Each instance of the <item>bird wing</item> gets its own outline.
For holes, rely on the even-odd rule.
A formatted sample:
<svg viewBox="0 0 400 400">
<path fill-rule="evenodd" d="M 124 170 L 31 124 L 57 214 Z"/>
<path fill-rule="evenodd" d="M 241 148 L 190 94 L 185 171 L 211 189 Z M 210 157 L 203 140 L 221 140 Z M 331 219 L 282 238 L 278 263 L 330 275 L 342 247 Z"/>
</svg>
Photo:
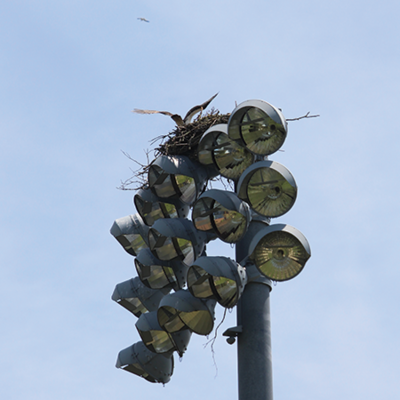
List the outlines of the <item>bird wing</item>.
<svg viewBox="0 0 400 400">
<path fill-rule="evenodd" d="M 146 110 L 138 109 L 135 108 L 132 112 L 140 114 L 155 114 L 160 113 L 165 115 L 172 116 L 173 114 L 169 112 L 165 111 L 150 110 Z"/>
<path fill-rule="evenodd" d="M 203 111 L 211 102 L 218 94 L 219 93 L 217 93 L 208 100 L 201 104 L 193 107 L 189 110 L 184 118 L 184 123 L 186 124 L 190 123 L 193 117 L 198 113 Z"/>
<path fill-rule="evenodd" d="M 183 121 L 181 116 L 177 114 L 173 114 L 167 111 L 147 110 L 137 109 L 135 108 L 132 112 L 140 114 L 157 114 L 157 113 L 169 116 L 173 119 L 178 126 L 182 126 L 184 125 L 184 121 Z"/>
<path fill-rule="evenodd" d="M 180 115 L 171 113 L 166 111 L 149 110 L 135 109 L 133 111 L 134 113 L 145 114 L 155 114 L 160 113 L 171 117 L 175 122 L 179 126 L 183 126 L 190 123 L 193 117 L 198 113 L 203 111 L 211 102 L 218 94 L 218 93 L 200 105 L 195 106 L 191 108 L 183 119 Z"/>
</svg>

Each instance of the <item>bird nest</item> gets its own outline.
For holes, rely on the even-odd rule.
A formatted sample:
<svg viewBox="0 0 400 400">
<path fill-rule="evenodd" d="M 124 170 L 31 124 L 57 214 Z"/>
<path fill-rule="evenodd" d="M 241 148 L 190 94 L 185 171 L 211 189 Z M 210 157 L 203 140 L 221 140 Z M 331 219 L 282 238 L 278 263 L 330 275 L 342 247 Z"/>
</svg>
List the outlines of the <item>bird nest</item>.
<svg viewBox="0 0 400 400">
<path fill-rule="evenodd" d="M 201 116 L 191 123 L 182 126 L 178 126 L 170 133 L 166 135 L 160 136 L 152 140 L 152 144 L 161 139 L 161 143 L 155 150 L 155 157 L 162 155 L 184 155 L 192 159 L 197 161 L 198 157 L 198 145 L 201 138 L 206 131 L 211 127 L 217 124 L 225 124 L 228 122 L 230 114 L 220 114 L 218 110 L 212 109 L 209 113 L 204 116 Z"/>
<path fill-rule="evenodd" d="M 195 161 L 198 161 L 198 145 L 201 138 L 206 131 L 211 127 L 217 124 L 225 124 L 229 121 L 230 114 L 221 114 L 217 109 L 212 109 L 207 114 L 201 115 L 192 122 L 181 126 L 176 126 L 174 130 L 168 134 L 159 136 L 150 141 L 152 146 L 160 140 L 160 144 L 154 148 L 154 157 L 156 158 L 162 155 L 173 156 L 183 155 Z M 154 160 L 149 161 L 149 153 L 148 155 L 148 164 L 142 164 L 135 160 L 125 153 L 125 155 L 140 166 L 139 170 L 133 171 L 134 175 L 123 183 L 122 181 L 119 189 L 126 190 L 137 190 L 147 186 L 147 176 L 149 168 Z M 129 187 L 135 184 L 135 188 Z"/>
</svg>

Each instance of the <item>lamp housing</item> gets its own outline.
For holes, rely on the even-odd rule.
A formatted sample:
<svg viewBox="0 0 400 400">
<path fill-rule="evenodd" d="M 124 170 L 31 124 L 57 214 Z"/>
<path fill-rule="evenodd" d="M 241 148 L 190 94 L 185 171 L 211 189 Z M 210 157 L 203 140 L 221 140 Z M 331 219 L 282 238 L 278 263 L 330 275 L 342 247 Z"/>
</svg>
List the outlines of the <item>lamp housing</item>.
<svg viewBox="0 0 400 400">
<path fill-rule="evenodd" d="M 149 188 L 160 198 L 169 198 L 178 199 L 186 204 L 191 205 L 205 188 L 208 177 L 206 169 L 200 164 L 190 159 L 186 156 L 173 156 L 161 155 L 152 162 L 149 168 L 148 175 Z"/>
<path fill-rule="evenodd" d="M 190 265 L 204 251 L 206 242 L 216 237 L 215 235 L 211 235 L 197 230 L 191 221 L 183 218 L 178 218 L 174 219 L 158 219 L 149 230 L 149 247 L 154 256 L 161 260 L 168 261 L 174 259 L 179 259 L 187 265 Z"/>
<path fill-rule="evenodd" d="M 263 216 L 271 218 L 278 217 L 288 212 L 294 204 L 297 196 L 297 186 L 293 176 L 287 168 L 276 162 L 264 160 L 257 162 L 246 169 L 240 178 L 237 185 L 237 193 L 239 198 L 247 202 L 254 211 Z"/>
<path fill-rule="evenodd" d="M 130 255 L 135 256 L 139 253 L 141 249 L 148 247 L 148 233 L 149 227 L 144 224 L 142 219 L 138 213 L 137 214 L 131 215 L 115 220 L 110 230 L 110 232 L 116 239 L 121 245 Z"/>
<path fill-rule="evenodd" d="M 275 281 L 284 281 L 292 279 L 302 271 L 311 254 L 309 243 L 303 234 L 298 230 L 291 226 L 283 224 L 274 224 L 259 230 L 254 236 L 250 243 L 249 248 L 250 258 L 261 273 L 268 278 Z"/>
<path fill-rule="evenodd" d="M 287 135 L 287 123 L 281 111 L 273 105 L 261 100 L 248 100 L 238 105 L 232 112 L 228 122 L 228 135 L 231 139 L 236 141 L 256 155 L 263 156 L 267 156 L 274 153 L 282 147 Z"/>
<path fill-rule="evenodd" d="M 247 276 L 245 268 L 236 262 L 226 257 L 214 257 L 202 256 L 197 259 L 189 269 L 188 274 L 188 288 L 192 295 L 198 298 L 209 299 L 214 299 L 224 307 L 231 308 L 235 306 L 240 298 L 247 282 Z"/>
<path fill-rule="evenodd" d="M 173 333 L 170 333 L 162 329 L 157 320 L 157 311 L 153 311 L 145 314 L 142 314 L 135 325 L 142 340 L 146 347 L 153 352 L 161 354 L 168 353 L 172 351 L 177 351 L 180 357 L 182 357 L 187 348 L 192 332 L 188 329 Z"/>
<path fill-rule="evenodd" d="M 209 167 L 213 166 L 217 173 L 229 179 L 237 180 L 245 169 L 254 162 L 254 155 L 248 150 L 233 140 L 228 137 L 228 124 L 216 124 L 208 129 L 202 136 L 199 142 L 198 149 L 198 158 L 200 163 Z"/>
<path fill-rule="evenodd" d="M 138 277 L 136 277 L 116 285 L 115 289 L 112 295 L 112 299 L 132 313 L 137 317 L 139 317 L 144 313 L 157 310 L 159 304 L 164 295 L 168 293 L 170 289 L 164 290 L 153 290 L 144 285 Z"/>
<path fill-rule="evenodd" d="M 251 220 L 251 214 L 249 206 L 243 201 L 239 199 L 236 193 L 215 189 L 211 189 L 203 193 L 195 203 L 193 207 L 192 219 L 195 227 L 200 231 L 213 233 L 217 235 L 219 239 L 227 243 L 234 243 L 240 240 L 245 233 Z"/>
<path fill-rule="evenodd" d="M 176 291 L 184 287 L 186 283 L 186 278 L 188 267 L 187 265 L 178 259 L 167 261 L 156 258 L 149 248 L 142 250 L 135 259 L 134 261 L 137 272 L 140 279 L 145 285 L 152 289 L 160 289 L 171 288 Z"/>
<path fill-rule="evenodd" d="M 200 335 L 207 335 L 212 331 L 214 324 L 214 312 L 216 301 L 212 299 L 204 300 L 196 298 L 187 290 L 181 290 L 167 295 L 162 298 L 157 313 L 158 322 L 163 329 L 171 333 L 177 332 L 185 329 L 189 329 L 194 332 Z"/>
<path fill-rule="evenodd" d="M 120 368 L 139 376 L 153 383 L 168 383 L 173 373 L 174 365 L 174 361 L 172 353 L 164 355 L 155 353 L 151 351 L 145 346 L 143 342 L 138 342 L 119 352 L 117 360 L 116 367 Z"/>
<path fill-rule="evenodd" d="M 190 206 L 177 199 L 172 198 L 162 199 L 155 195 L 149 187 L 145 189 L 140 189 L 136 194 L 133 199 L 136 208 L 143 221 L 146 225 L 151 226 L 158 218 L 183 218 L 187 217 L 190 209 Z"/>
</svg>

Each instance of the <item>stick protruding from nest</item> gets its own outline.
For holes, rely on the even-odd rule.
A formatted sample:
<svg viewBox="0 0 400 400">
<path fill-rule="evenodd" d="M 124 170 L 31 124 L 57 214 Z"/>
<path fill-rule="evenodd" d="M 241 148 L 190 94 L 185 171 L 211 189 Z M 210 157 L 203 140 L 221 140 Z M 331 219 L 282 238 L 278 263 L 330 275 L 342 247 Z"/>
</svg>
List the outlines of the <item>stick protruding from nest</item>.
<svg viewBox="0 0 400 400">
<path fill-rule="evenodd" d="M 212 108 L 209 113 L 203 116 L 201 114 L 192 122 L 186 125 L 178 126 L 171 132 L 165 135 L 161 135 L 151 140 L 150 144 L 153 145 L 160 140 L 160 144 L 154 149 L 154 158 L 164 155 L 184 155 L 195 161 L 198 161 L 198 144 L 203 134 L 211 127 L 217 124 L 227 124 L 230 114 L 220 114 L 218 110 Z M 144 165 L 133 159 L 123 151 L 126 156 L 140 166 L 139 170 L 133 171 L 132 177 L 121 183 L 118 188 L 122 190 L 137 190 L 144 187 L 147 181 L 147 174 L 150 164 Z M 147 161 L 149 161 L 149 152 L 147 152 Z M 135 183 L 138 187 L 131 188 Z"/>
</svg>

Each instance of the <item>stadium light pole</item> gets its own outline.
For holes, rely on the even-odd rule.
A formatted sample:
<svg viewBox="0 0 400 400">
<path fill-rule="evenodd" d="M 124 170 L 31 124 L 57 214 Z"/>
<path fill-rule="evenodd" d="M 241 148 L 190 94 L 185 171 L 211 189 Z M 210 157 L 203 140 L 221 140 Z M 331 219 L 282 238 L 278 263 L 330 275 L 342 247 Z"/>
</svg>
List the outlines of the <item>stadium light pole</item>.
<svg viewBox="0 0 400 400">
<path fill-rule="evenodd" d="M 237 305 L 237 325 L 226 330 L 223 334 L 230 345 L 237 341 L 238 400 L 273 400 L 270 298 L 273 281 L 286 281 L 298 275 L 311 255 L 307 239 L 297 229 L 285 224 L 270 224 L 270 219 L 282 216 L 292 208 L 297 196 L 297 188 L 293 175 L 281 164 L 268 160 L 268 156 L 276 152 L 284 143 L 287 133 L 287 123 L 280 110 L 266 102 L 259 100 L 251 100 L 239 104 L 233 111 L 226 124 L 212 124 L 201 136 L 197 147 L 198 161 L 193 161 L 187 156 L 161 155 L 148 166 L 148 182 L 146 188 L 136 195 L 134 200 L 138 213 L 115 221 L 110 231 L 130 255 L 136 256 L 135 264 L 139 277 L 117 285 L 113 298 L 140 319 L 136 325 L 143 340 L 120 352 L 117 366 L 153 382 L 168 383 L 173 371 L 173 352 L 177 351 L 180 356 L 186 350 L 191 334 L 209 335 L 214 325 L 214 309 L 217 303 L 230 309 Z M 227 243 L 235 243 L 235 261 L 224 257 L 208 257 L 205 244 L 218 238 Z M 207 180 L 218 175 L 235 181 L 235 192 L 206 189 Z M 185 218 L 193 205 L 192 222 Z"/>
</svg>

